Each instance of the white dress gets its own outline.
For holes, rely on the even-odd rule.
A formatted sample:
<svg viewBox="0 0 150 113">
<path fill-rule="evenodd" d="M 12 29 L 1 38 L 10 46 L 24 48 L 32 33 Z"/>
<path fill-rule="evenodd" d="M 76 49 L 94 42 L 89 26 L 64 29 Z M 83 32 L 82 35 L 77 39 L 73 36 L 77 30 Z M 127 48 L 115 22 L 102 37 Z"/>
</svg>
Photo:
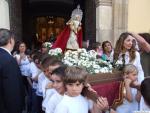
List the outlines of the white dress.
<svg viewBox="0 0 150 113">
<path fill-rule="evenodd" d="M 56 93 L 52 95 L 50 99 L 48 101 L 46 107 L 45 113 L 54 113 L 56 106 L 60 103 L 63 98 L 63 95 L 60 95 L 57 91 Z"/>
<path fill-rule="evenodd" d="M 69 39 L 68 39 L 66 48 L 71 49 L 79 49 L 79 45 L 77 39 L 77 34 L 72 30 L 71 29 L 70 34 Z M 80 22 L 75 20 L 74 21 L 73 19 L 71 24 L 73 25 L 73 29 L 77 29 L 79 25 Z"/>
<path fill-rule="evenodd" d="M 30 62 L 28 58 L 27 59 L 27 55 L 24 59 L 21 59 L 21 61 L 19 65 L 21 72 L 22 75 L 25 76 L 29 76 L 30 74 L 30 70 L 29 72 L 30 68 Z M 18 60 L 20 59 L 20 54 L 16 54 L 14 57 Z"/>
<path fill-rule="evenodd" d="M 133 96 L 133 100 L 134 101 L 130 102 L 124 98 L 123 103 L 123 104 L 117 107 L 116 110 L 117 113 L 135 113 L 132 111 L 137 111 L 138 109 L 138 103 L 135 98 L 136 98 L 137 90 L 138 89 L 132 88 L 131 87 L 132 98 Z"/>
<path fill-rule="evenodd" d="M 125 64 L 129 64 L 130 63 L 136 66 L 136 67 L 138 71 L 138 82 L 141 83 L 144 79 L 144 74 L 141 64 L 140 60 L 140 56 L 139 52 L 136 51 L 135 56 L 136 54 L 135 60 L 133 62 L 129 62 L 130 58 L 129 60 L 129 52 L 126 52 L 125 55 Z M 121 61 L 122 61 L 122 54 L 120 54 L 118 60 Z"/>
<path fill-rule="evenodd" d="M 57 106 L 54 113 L 88 113 L 88 111 L 92 108 L 93 104 L 92 102 L 91 102 L 81 95 L 74 97 L 70 97 L 66 95 L 65 94 L 62 100 Z"/>
</svg>

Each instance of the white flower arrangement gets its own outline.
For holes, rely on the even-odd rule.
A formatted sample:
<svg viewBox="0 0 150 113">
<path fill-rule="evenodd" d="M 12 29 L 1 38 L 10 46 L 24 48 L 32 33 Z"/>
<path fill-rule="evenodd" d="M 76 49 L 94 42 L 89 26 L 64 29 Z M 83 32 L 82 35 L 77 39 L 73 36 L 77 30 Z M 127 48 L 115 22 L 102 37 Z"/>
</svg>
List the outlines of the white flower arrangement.
<svg viewBox="0 0 150 113">
<path fill-rule="evenodd" d="M 120 70 L 122 70 L 124 66 L 122 60 L 117 60 L 113 65 L 114 69 L 122 71 Z"/>
<path fill-rule="evenodd" d="M 112 65 L 109 63 L 100 59 L 98 59 L 96 58 L 97 54 L 94 50 L 91 50 L 87 52 L 85 49 L 79 49 L 76 51 L 72 51 L 68 50 L 64 55 L 63 59 L 62 59 L 65 64 L 69 66 L 81 66 L 85 68 L 86 68 L 89 73 L 105 73 L 112 72 Z"/>
<path fill-rule="evenodd" d="M 112 71 L 112 65 L 108 62 L 104 61 L 100 59 L 97 59 L 97 53 L 93 50 L 88 51 L 88 52 L 84 49 L 78 49 L 77 51 L 73 51 L 69 50 L 65 52 L 64 57 L 62 51 L 60 48 L 55 48 L 57 49 L 50 49 L 48 54 L 52 55 L 50 56 L 55 56 L 63 61 L 64 63 L 65 64 L 69 66 L 79 66 L 87 69 L 88 72 L 92 74 L 97 73 L 111 73 Z"/>
<path fill-rule="evenodd" d="M 54 56 L 60 59 L 62 58 L 62 49 L 61 48 L 57 48 L 55 49 L 50 49 L 48 53 L 49 55 Z"/>
<path fill-rule="evenodd" d="M 49 42 L 44 42 L 44 46 L 48 48 L 51 48 L 52 46 L 53 45 Z"/>
</svg>

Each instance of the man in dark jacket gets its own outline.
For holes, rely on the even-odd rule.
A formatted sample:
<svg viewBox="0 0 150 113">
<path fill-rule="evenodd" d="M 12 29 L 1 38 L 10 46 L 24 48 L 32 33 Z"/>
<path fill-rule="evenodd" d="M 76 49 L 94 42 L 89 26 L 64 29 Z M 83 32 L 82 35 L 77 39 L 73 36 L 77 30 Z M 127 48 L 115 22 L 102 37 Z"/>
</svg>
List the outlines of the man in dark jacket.
<svg viewBox="0 0 150 113">
<path fill-rule="evenodd" d="M 0 29 L 0 113 L 21 113 L 24 103 L 24 88 L 23 84 L 19 67 L 16 61 L 11 54 L 11 52 L 13 49 L 15 43 L 14 36 L 9 30 L 5 29 Z"/>
</svg>

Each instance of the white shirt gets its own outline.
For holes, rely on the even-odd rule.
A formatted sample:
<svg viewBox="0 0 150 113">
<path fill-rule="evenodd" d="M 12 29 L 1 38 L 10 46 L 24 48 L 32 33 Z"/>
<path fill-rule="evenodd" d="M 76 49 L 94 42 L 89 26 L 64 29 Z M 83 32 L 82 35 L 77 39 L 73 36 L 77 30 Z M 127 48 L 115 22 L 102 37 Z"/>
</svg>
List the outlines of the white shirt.
<svg viewBox="0 0 150 113">
<path fill-rule="evenodd" d="M 45 113 L 54 113 L 54 111 L 56 107 L 61 101 L 63 99 L 63 95 L 60 95 L 57 91 L 56 93 L 52 95 L 50 99 L 48 101 L 46 106 L 46 110 Z"/>
<path fill-rule="evenodd" d="M 140 111 L 150 111 L 150 107 L 147 106 L 144 100 L 143 96 L 142 95 L 140 102 Z"/>
<path fill-rule="evenodd" d="M 29 69 L 30 71 L 30 62 L 28 58 L 27 57 L 26 55 L 24 59 L 21 59 L 21 61 L 19 65 L 21 72 L 22 75 L 25 76 L 29 76 L 30 75 L 29 71 L 30 73 Z M 20 54 L 16 54 L 14 57 L 18 60 L 20 59 Z"/>
<path fill-rule="evenodd" d="M 133 88 L 131 88 L 132 102 L 130 102 L 125 98 L 123 99 L 123 103 L 116 108 L 116 112 L 119 113 L 133 113 L 133 111 L 137 111 L 138 109 L 138 102 L 136 100 L 137 89 Z"/>
<path fill-rule="evenodd" d="M 32 79 L 36 77 L 41 71 L 35 64 L 36 63 L 32 62 L 30 64 L 30 71 L 31 77 Z M 36 89 L 37 89 L 37 81 L 33 81 L 33 88 Z"/>
<path fill-rule="evenodd" d="M 38 77 L 38 80 L 36 94 L 39 96 L 43 96 L 42 87 L 42 83 L 45 79 L 45 76 L 43 72 L 41 72 Z"/>
<path fill-rule="evenodd" d="M 88 101 L 90 100 L 88 100 L 84 97 L 81 95 L 74 97 L 70 97 L 66 95 L 65 94 L 62 100 L 57 106 L 54 112 L 55 113 L 89 113 L 87 112 L 91 109 L 91 105 L 89 104 L 93 104 Z"/>
<path fill-rule="evenodd" d="M 45 110 L 48 102 L 49 100 L 52 96 L 53 95 L 58 92 L 53 88 L 49 89 L 47 89 L 46 92 L 45 98 L 43 100 L 42 104 L 43 110 Z"/>
<path fill-rule="evenodd" d="M 126 52 L 125 55 L 125 64 L 129 64 L 130 63 L 136 66 L 138 71 L 138 82 L 141 83 L 144 79 L 144 74 L 141 64 L 139 51 L 138 53 L 136 50 L 135 54 L 135 58 L 133 62 L 129 62 L 130 58 L 129 57 L 129 52 Z M 122 54 L 120 54 L 118 60 L 122 61 Z"/>
<path fill-rule="evenodd" d="M 52 83 L 51 82 L 45 75 L 45 79 L 43 80 L 41 85 L 42 85 L 43 98 L 45 98 L 46 94 L 46 87 L 48 83 Z"/>
</svg>

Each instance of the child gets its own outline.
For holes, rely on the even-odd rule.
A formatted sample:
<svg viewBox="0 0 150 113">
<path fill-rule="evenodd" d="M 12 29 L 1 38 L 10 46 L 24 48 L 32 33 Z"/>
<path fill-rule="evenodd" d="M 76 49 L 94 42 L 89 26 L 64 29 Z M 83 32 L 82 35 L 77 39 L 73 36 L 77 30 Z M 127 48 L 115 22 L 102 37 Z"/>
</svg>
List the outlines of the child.
<svg viewBox="0 0 150 113">
<path fill-rule="evenodd" d="M 38 100 L 37 101 L 36 91 L 38 87 L 37 80 L 38 77 L 41 72 L 40 67 L 40 55 L 42 54 L 38 53 L 33 53 L 34 55 L 33 54 L 33 59 L 30 64 L 30 70 L 29 71 L 31 75 L 30 76 L 33 82 L 32 81 L 31 87 L 32 85 L 31 94 L 32 94 L 30 98 L 31 98 L 32 108 L 32 112 L 38 112 L 37 102 Z M 31 107 L 30 105 L 29 107 Z"/>
<path fill-rule="evenodd" d="M 45 58 L 42 62 L 42 66 L 45 76 L 46 76 L 45 79 L 42 84 L 43 98 L 44 98 L 43 101 L 42 105 L 44 109 L 43 109 L 44 111 L 47 105 L 47 102 L 51 96 L 55 93 L 56 93 L 55 89 L 53 88 L 52 87 L 51 75 L 52 71 L 60 66 L 65 65 L 60 61 L 58 60 L 54 57 L 49 56 Z"/>
<path fill-rule="evenodd" d="M 123 104 L 117 107 L 116 112 L 119 113 L 133 113 L 133 111 L 137 111 L 138 109 L 138 101 L 140 100 L 140 96 L 139 96 L 140 94 L 137 89 L 133 88 L 130 86 L 132 83 L 136 84 L 137 80 L 137 76 L 138 72 L 137 68 L 133 65 L 131 64 L 127 64 L 126 66 L 125 64 L 124 73 L 124 80 L 125 88 L 123 94 L 124 92 L 124 95 Z"/>
<path fill-rule="evenodd" d="M 53 88 L 58 92 L 54 94 L 53 94 L 49 100 L 48 101 L 46 108 L 46 113 L 54 113 L 54 111 L 56 107 L 62 99 L 65 92 L 65 87 L 63 82 L 65 75 L 65 69 L 66 67 L 67 66 L 63 67 L 65 66 L 60 66 L 62 67 L 59 67 L 52 72 L 52 77 L 51 77 L 53 84 Z"/>
<path fill-rule="evenodd" d="M 141 89 L 141 93 L 143 97 L 141 100 L 142 102 L 143 100 L 142 104 L 143 102 L 142 108 L 140 105 L 140 110 L 143 111 L 150 111 L 150 78 L 146 78 L 141 84 L 140 91 Z"/>
<path fill-rule="evenodd" d="M 65 93 L 63 98 L 59 104 L 57 106 L 54 112 L 55 113 L 88 113 L 89 109 L 91 112 L 92 113 L 99 113 L 102 111 L 97 107 L 99 103 L 94 103 L 83 96 L 81 94 L 85 84 L 86 84 L 87 74 L 86 70 L 83 69 L 79 67 L 67 67 L 67 69 L 65 71 L 65 75 L 64 82 L 66 90 L 66 93 Z"/>
</svg>

